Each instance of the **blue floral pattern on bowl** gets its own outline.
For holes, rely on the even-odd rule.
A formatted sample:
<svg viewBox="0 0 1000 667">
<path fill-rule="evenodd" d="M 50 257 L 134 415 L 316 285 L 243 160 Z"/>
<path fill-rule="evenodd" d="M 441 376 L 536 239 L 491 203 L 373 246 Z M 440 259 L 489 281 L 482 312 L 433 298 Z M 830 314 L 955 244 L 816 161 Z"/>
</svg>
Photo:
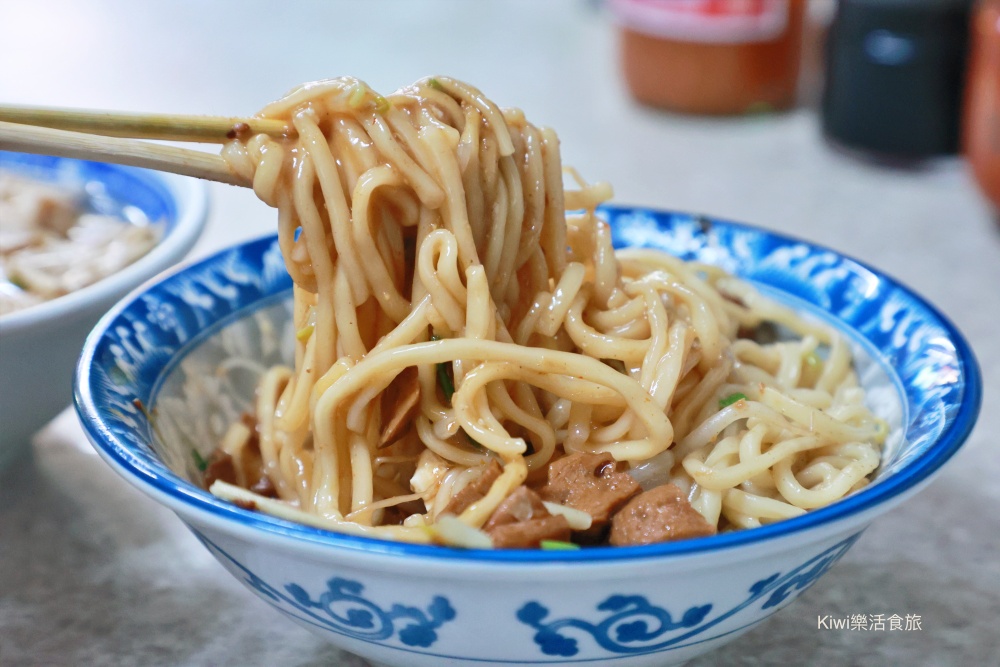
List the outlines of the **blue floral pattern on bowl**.
<svg viewBox="0 0 1000 667">
<path fill-rule="evenodd" d="M 596 611 L 605 613 L 597 623 L 577 616 L 545 621 L 550 611 L 538 601 L 529 601 L 516 612 L 519 621 L 537 630 L 533 638 L 543 654 L 555 656 L 570 657 L 579 654 L 578 640 L 565 632 L 569 629 L 588 634 L 604 651 L 615 654 L 643 654 L 660 652 L 682 644 L 710 630 L 763 599 L 762 609 L 768 609 L 789 602 L 803 592 L 831 568 L 861 536 L 857 533 L 824 551 L 785 574 L 776 573 L 751 585 L 747 599 L 738 605 L 712 616 L 713 604 L 709 603 L 687 608 L 676 621 L 668 609 L 652 603 L 643 595 L 612 595 L 597 605 Z"/>
<path fill-rule="evenodd" d="M 758 603 L 765 610 L 784 605 L 805 591 L 833 566 L 861 536 L 859 532 L 822 551 L 786 573 L 778 572 L 755 582 L 749 589 L 747 599 L 721 613 L 709 602 L 687 608 L 676 621 L 664 603 L 652 603 L 645 595 L 615 593 L 596 605 L 597 621 L 576 617 L 548 619 L 549 609 L 539 600 L 528 600 L 513 613 L 517 621 L 536 630 L 533 639 L 542 655 L 570 658 L 581 653 L 576 635 L 589 635 L 596 645 L 610 654 L 652 654 L 680 648 Z M 427 605 L 394 603 L 386 610 L 364 595 L 366 585 L 356 580 L 333 575 L 317 593 L 310 593 L 307 586 L 294 582 L 271 584 L 199 531 L 194 534 L 212 552 L 230 567 L 245 584 L 279 610 L 297 620 L 356 639 L 405 647 L 412 653 L 421 653 L 420 649 L 432 648 L 438 639 L 437 630 L 459 614 L 448 597 L 437 595 Z M 460 657 L 428 652 L 436 657 L 456 659 Z"/>
<path fill-rule="evenodd" d="M 386 610 L 364 596 L 364 585 L 358 581 L 335 576 L 326 581 L 326 589 L 317 594 L 315 600 L 305 587 L 297 583 L 286 583 L 280 588 L 270 584 L 202 534 L 195 531 L 196 536 L 211 551 L 240 571 L 244 583 L 281 611 L 307 623 L 315 624 L 339 634 L 370 642 L 386 642 L 397 638 L 404 646 L 428 648 L 438 640 L 437 629 L 455 618 L 456 612 L 446 597 L 436 596 L 424 607 L 396 603 Z"/>
<path fill-rule="evenodd" d="M 517 621 L 536 630 L 533 639 L 542 655 L 570 658 L 580 653 L 579 642 L 572 634 L 587 635 L 608 654 L 648 654 L 668 651 L 686 644 L 758 603 L 764 611 L 786 604 L 806 590 L 833 566 L 861 536 L 859 532 L 822 551 L 786 573 L 778 572 L 755 582 L 749 589 L 747 599 L 721 613 L 709 602 L 688 608 L 675 620 L 665 604 L 651 602 L 645 595 L 615 593 L 596 605 L 597 622 L 578 617 L 548 619 L 549 609 L 539 600 L 528 600 L 513 613 Z M 301 622 L 365 641 L 407 647 L 409 652 L 422 653 L 419 649 L 432 648 L 438 639 L 437 629 L 456 618 L 459 612 L 447 597 L 438 595 L 425 605 L 394 603 L 386 610 L 364 595 L 365 585 L 359 581 L 338 576 L 332 576 L 318 593 L 311 593 L 306 585 L 294 582 L 271 584 L 199 531 L 194 531 L 197 538 L 212 552 L 232 569 L 245 584 L 277 609 Z M 457 659 L 461 656 L 427 653 L 437 657 Z"/>
</svg>

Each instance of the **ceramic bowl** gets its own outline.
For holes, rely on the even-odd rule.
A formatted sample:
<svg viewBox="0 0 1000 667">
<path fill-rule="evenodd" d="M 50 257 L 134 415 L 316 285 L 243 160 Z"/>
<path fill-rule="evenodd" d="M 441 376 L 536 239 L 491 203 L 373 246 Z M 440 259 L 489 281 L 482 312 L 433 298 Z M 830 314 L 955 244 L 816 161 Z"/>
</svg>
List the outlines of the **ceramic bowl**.
<svg viewBox="0 0 1000 667">
<path fill-rule="evenodd" d="M 978 413 L 982 385 L 975 359 L 961 335 L 938 311 L 898 282 L 836 252 L 748 226 L 683 214 L 626 208 L 605 208 L 617 245 L 657 247 L 686 258 L 718 264 L 756 284 L 762 290 L 840 328 L 852 341 L 872 408 L 892 425 L 892 434 L 874 484 L 831 506 L 757 529 L 657 545 L 568 551 L 475 551 L 403 544 L 331 533 L 245 510 L 218 499 L 189 481 L 193 446 L 204 456 L 252 395 L 253 379 L 261 366 L 288 357 L 290 286 L 274 236 L 249 242 L 182 269 L 130 295 L 104 318 L 88 339 L 77 372 L 76 403 L 86 431 L 101 456 L 129 482 L 176 512 L 225 568 L 280 613 L 345 649 L 388 666 L 575 664 L 662 665 L 685 661 L 733 639 L 789 604 L 836 564 L 871 522 L 925 486 L 966 439 Z M 134 399 L 155 410 L 159 435 L 155 436 Z"/>
<path fill-rule="evenodd" d="M 0 467 L 28 445 L 31 435 L 71 402 L 73 369 L 87 334 L 106 311 L 132 289 L 179 261 L 193 246 L 202 231 L 207 215 L 207 188 L 203 182 L 174 175 L 127 167 L 55 157 L 0 152 L 0 170 L 41 180 L 83 188 L 94 211 L 113 215 L 140 216 L 161 228 L 160 241 L 149 253 L 125 268 L 89 286 L 53 300 L 0 317 Z"/>
</svg>

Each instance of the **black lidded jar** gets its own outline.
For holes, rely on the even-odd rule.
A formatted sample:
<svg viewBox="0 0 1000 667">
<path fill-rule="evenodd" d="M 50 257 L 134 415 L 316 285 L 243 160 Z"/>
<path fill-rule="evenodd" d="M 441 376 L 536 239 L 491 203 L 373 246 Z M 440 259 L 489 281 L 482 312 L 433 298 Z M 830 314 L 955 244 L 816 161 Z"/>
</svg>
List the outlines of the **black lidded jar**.
<svg viewBox="0 0 1000 667">
<path fill-rule="evenodd" d="M 841 0 L 828 34 L 826 53 L 826 75 L 822 105 L 823 131 L 835 143 L 887 158 L 918 159 L 956 153 L 959 147 L 959 127 L 971 0 Z"/>
</svg>

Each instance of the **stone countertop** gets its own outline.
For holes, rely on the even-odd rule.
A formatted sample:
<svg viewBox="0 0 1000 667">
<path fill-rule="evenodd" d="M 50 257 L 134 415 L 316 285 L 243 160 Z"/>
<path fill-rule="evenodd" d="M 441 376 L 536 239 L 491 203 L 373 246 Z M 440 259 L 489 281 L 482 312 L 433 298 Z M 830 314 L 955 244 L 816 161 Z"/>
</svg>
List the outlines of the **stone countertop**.
<svg viewBox="0 0 1000 667">
<path fill-rule="evenodd" d="M 520 106 L 534 122 L 558 128 L 565 160 L 591 179 L 613 182 L 617 201 L 709 213 L 804 237 L 876 265 L 928 297 L 961 328 L 976 349 L 986 383 L 983 416 L 968 443 L 930 487 L 874 524 L 842 562 L 789 609 L 696 664 L 1000 665 L 1000 558 L 1000 462 L 991 433 L 1000 432 L 1000 411 L 990 408 L 1000 393 L 1000 229 L 958 159 L 902 170 L 866 163 L 831 148 L 821 137 L 815 113 L 806 108 L 782 115 L 735 119 L 690 118 L 644 110 L 629 101 L 618 73 L 613 28 L 594 2 L 325 2 L 215 1 L 37 0 L 0 5 L 0 99 L 5 103 L 226 115 L 250 113 L 300 82 L 348 73 L 360 76 L 378 90 L 390 90 L 429 74 L 444 73 L 471 81 L 501 104 Z M 0 474 L 0 665 L 365 665 L 364 660 L 341 653 L 271 610 L 226 573 L 172 514 L 118 478 L 93 452 L 71 412 L 66 412 L 36 437 L 30 453 Z M 212 217 L 194 256 L 273 230 L 276 216 L 247 190 L 212 184 Z M 919 616 L 919 630 L 871 631 L 818 629 L 817 617 L 873 613 Z"/>
</svg>

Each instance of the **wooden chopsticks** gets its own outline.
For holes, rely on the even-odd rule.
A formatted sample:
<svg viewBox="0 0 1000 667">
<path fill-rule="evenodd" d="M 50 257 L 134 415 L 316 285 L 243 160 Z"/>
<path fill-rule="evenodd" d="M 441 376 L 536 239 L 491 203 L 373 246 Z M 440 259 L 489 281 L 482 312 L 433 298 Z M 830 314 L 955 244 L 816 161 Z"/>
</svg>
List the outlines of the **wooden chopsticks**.
<svg viewBox="0 0 1000 667">
<path fill-rule="evenodd" d="M 146 114 L 0 105 L 0 150 L 51 155 L 128 165 L 175 173 L 241 186 L 250 186 L 249 182 L 231 171 L 225 161 L 216 154 L 143 141 L 138 139 L 212 143 L 222 143 L 237 138 L 263 133 L 278 137 L 293 133 L 283 122 L 269 119 L 180 115 Z"/>
<path fill-rule="evenodd" d="M 0 121 L 0 150 L 49 155 L 121 164 L 163 171 L 241 186 L 250 186 L 249 182 L 231 171 L 223 159 L 218 155 L 202 151 L 181 148 L 131 139 L 103 136 Z"/>
<path fill-rule="evenodd" d="M 269 119 L 210 116 L 131 113 L 39 107 L 0 105 L 0 121 L 114 137 L 192 142 L 221 143 L 239 137 L 263 133 L 278 137 L 288 134 L 290 130 L 284 122 Z"/>
</svg>

